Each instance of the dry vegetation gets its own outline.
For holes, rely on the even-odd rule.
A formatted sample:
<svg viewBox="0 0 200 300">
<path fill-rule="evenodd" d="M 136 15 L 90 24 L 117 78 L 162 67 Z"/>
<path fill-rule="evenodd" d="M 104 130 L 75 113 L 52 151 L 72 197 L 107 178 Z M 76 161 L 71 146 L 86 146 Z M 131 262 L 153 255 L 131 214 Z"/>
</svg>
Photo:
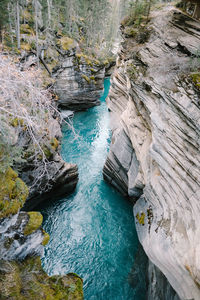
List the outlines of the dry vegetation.
<svg viewBox="0 0 200 300">
<path fill-rule="evenodd" d="M 35 167 L 40 166 L 40 174 L 33 184 L 36 184 L 48 171 L 47 166 L 51 157 L 58 147 L 59 143 L 57 139 L 60 133 L 58 123 L 59 113 L 52 104 L 52 95 L 49 90 L 45 90 L 42 86 L 42 77 L 40 72 L 34 68 L 22 72 L 17 64 L 17 59 L 15 62 L 4 55 L 0 55 L 0 150 L 1 172 L 5 172 L 8 166 L 10 166 L 26 162 Z"/>
</svg>

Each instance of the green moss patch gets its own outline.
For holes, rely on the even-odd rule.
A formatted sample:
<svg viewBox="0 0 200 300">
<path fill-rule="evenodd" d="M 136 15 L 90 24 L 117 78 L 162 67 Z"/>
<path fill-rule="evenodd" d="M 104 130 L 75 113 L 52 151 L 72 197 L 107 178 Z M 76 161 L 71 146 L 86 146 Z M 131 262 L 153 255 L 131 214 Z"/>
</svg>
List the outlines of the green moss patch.
<svg viewBox="0 0 200 300">
<path fill-rule="evenodd" d="M 23 34 L 34 35 L 34 30 L 27 24 L 21 24 L 20 27 L 20 33 Z"/>
<path fill-rule="evenodd" d="M 83 74 L 82 73 L 82 78 L 89 83 L 90 83 L 90 79 L 87 75 Z"/>
<path fill-rule="evenodd" d="M 67 51 L 73 48 L 74 46 L 75 48 L 75 43 L 73 39 L 72 39 L 68 37 L 64 36 L 62 37 L 58 40 L 57 45 L 61 47 L 63 50 Z"/>
<path fill-rule="evenodd" d="M 19 178 L 18 177 L 17 173 L 13 171 L 13 169 L 9 167 L 5 173 L 0 173 L 0 218 L 6 217 L 10 215 L 16 214 L 18 211 L 23 205 L 28 195 L 28 189 L 24 182 Z"/>
<path fill-rule="evenodd" d="M 31 49 L 31 44 L 27 43 L 23 42 L 25 43 L 21 43 L 21 50 L 28 51 L 32 50 Z"/>
<path fill-rule="evenodd" d="M 92 66 L 90 67 L 97 65 L 101 65 L 101 62 L 93 57 L 91 56 L 89 56 L 81 52 L 82 53 L 77 53 L 76 56 L 80 64 L 82 62 L 80 61 L 85 61 L 87 65 Z"/>
<path fill-rule="evenodd" d="M 198 89 L 200 89 L 200 72 L 198 72 L 190 74 L 190 76 L 193 82 Z"/>
<path fill-rule="evenodd" d="M 16 117 L 15 119 L 14 117 L 13 121 L 12 119 L 10 123 L 13 127 L 22 126 L 24 125 L 24 120 Z"/>
<path fill-rule="evenodd" d="M 24 230 L 24 235 L 28 235 L 32 233 L 37 230 L 37 229 L 41 227 L 43 220 L 43 215 L 42 217 L 41 213 L 37 212 L 28 212 L 29 218 L 29 220 Z"/>
<path fill-rule="evenodd" d="M 43 230 L 44 237 L 43 240 L 42 245 L 45 246 L 47 245 L 50 239 L 50 237 L 48 233 L 47 233 Z"/>
<path fill-rule="evenodd" d="M 145 216 L 146 216 L 144 212 L 140 213 L 142 214 L 137 213 L 136 217 L 140 225 L 145 225 L 144 220 L 145 222 Z"/>
<path fill-rule="evenodd" d="M 126 27 L 124 31 L 125 35 L 128 37 L 135 37 L 137 35 L 138 31 L 136 28 L 132 27 Z"/>
<path fill-rule="evenodd" d="M 17 262 L 13 261 L 12 262 L 0 261 L 0 283 L 1 299 L 4 300 L 8 299 L 33 300 L 37 299 L 56 300 L 83 300 L 83 283 L 81 278 L 77 275 L 72 273 L 64 276 L 55 276 L 49 277 L 44 271 L 41 266 L 41 261 L 39 257 L 30 257 L 21 262 Z"/>
<path fill-rule="evenodd" d="M 34 20 L 34 19 L 31 13 L 27 10 L 23 9 L 21 12 L 21 15 L 22 19 L 28 22 L 33 22 Z M 24 25 L 26 24 L 23 24 L 20 26 Z"/>
<path fill-rule="evenodd" d="M 53 150 L 50 146 L 49 144 L 49 146 L 45 145 L 41 147 L 43 148 L 42 149 L 47 159 L 50 159 L 52 157 L 53 153 L 53 151 L 51 150 Z M 42 159 L 42 154 L 40 158 L 39 156 L 39 159 Z"/>
<path fill-rule="evenodd" d="M 137 67 L 133 64 L 132 63 L 128 65 L 127 68 L 127 73 L 129 78 L 133 80 L 135 80 L 137 78 L 138 74 Z"/>
<path fill-rule="evenodd" d="M 53 150 L 56 151 L 57 150 L 59 145 L 59 142 L 54 136 L 53 140 L 52 138 L 50 143 Z"/>
</svg>

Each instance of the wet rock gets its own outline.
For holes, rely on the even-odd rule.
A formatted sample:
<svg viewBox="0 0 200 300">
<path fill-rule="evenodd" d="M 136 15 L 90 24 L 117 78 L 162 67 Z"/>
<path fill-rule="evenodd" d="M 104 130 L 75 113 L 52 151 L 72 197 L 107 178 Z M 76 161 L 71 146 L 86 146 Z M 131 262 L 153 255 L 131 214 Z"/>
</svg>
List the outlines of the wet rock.
<svg viewBox="0 0 200 300">
<path fill-rule="evenodd" d="M 31 255 L 43 255 L 43 245 L 42 245 L 44 237 L 44 232 L 41 227 L 42 221 L 42 215 L 39 213 L 34 213 L 34 225 L 30 224 L 31 218 L 29 214 L 25 212 L 21 212 L 6 219 L 0 220 L 0 259 L 7 260 L 22 260 Z M 29 231 L 26 231 L 26 228 L 29 228 Z"/>
</svg>

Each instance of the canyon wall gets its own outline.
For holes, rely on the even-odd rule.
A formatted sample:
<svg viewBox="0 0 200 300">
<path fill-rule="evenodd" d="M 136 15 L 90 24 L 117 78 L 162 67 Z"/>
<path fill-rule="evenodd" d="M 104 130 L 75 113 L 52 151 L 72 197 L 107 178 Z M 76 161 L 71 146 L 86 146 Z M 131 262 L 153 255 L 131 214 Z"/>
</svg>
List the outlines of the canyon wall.
<svg viewBox="0 0 200 300">
<path fill-rule="evenodd" d="M 68 110 L 77 111 L 87 109 L 96 105 L 100 104 L 99 98 L 101 93 L 103 89 L 103 82 L 105 75 L 105 66 L 97 60 L 93 58 L 87 56 L 82 53 L 77 52 L 76 48 L 67 51 L 61 50 L 60 53 L 59 63 L 53 71 L 53 77 L 55 80 L 55 91 L 59 98 L 58 102 L 61 107 Z"/>
<path fill-rule="evenodd" d="M 199 152 L 200 142 L 200 75 L 199 71 L 200 23 L 184 13 L 171 6 L 166 6 L 153 12 L 149 22 L 143 22 L 139 27 L 129 26 L 122 23 L 123 42 L 117 60 L 117 64 L 112 79 L 111 89 L 107 102 L 111 117 L 112 139 L 109 154 L 103 170 L 104 178 L 135 203 L 134 212 L 136 227 L 139 239 L 150 260 L 149 273 L 149 284 L 148 299 L 188 299 L 200 300 L 200 233 L 199 218 L 200 208 L 199 204 L 200 190 L 200 156 Z"/>
</svg>

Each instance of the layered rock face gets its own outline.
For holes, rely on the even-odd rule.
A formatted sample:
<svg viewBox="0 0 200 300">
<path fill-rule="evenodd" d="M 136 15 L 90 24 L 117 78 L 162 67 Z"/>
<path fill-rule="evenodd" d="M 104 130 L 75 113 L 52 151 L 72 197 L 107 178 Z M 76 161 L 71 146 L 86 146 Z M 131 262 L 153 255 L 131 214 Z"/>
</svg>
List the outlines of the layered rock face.
<svg viewBox="0 0 200 300">
<path fill-rule="evenodd" d="M 75 111 L 84 110 L 94 106 L 100 104 L 99 98 L 100 94 L 103 89 L 103 80 L 105 76 L 105 66 L 98 61 L 97 60 L 88 58 L 86 55 L 77 53 L 75 48 L 66 52 L 62 51 L 62 54 L 60 54 L 59 65 L 54 69 L 53 76 L 55 80 L 55 91 L 59 98 L 58 103 L 62 108 Z"/>
<path fill-rule="evenodd" d="M 50 132 L 52 128 L 55 137 L 48 142 L 43 148 L 45 155 L 45 161 L 38 156 L 36 159 L 29 154 L 29 149 L 27 152 L 27 144 L 31 148 L 31 144 L 29 132 L 23 130 L 22 126 L 17 126 L 13 128 L 16 139 L 16 144 L 25 149 L 25 160 L 19 163 L 15 163 L 15 168 L 17 169 L 21 179 L 29 186 L 29 195 L 23 207 L 24 210 L 30 210 L 36 207 L 41 202 L 53 197 L 54 199 L 70 193 L 75 189 L 78 181 L 78 168 L 76 164 L 67 163 L 61 158 L 60 151 L 60 143 L 62 136 L 59 120 L 51 118 L 47 124 Z"/>
<path fill-rule="evenodd" d="M 199 150 L 200 144 L 200 136 L 199 75 L 197 71 L 199 67 L 200 23 L 172 7 L 168 6 L 151 14 L 151 22 L 128 35 L 126 28 L 122 28 L 124 35 L 124 41 L 117 60 L 117 66 L 113 75 L 111 90 L 108 99 L 108 107 L 111 112 L 112 136 L 112 141 L 109 154 L 104 169 L 104 177 L 121 191 L 136 201 L 134 208 L 134 215 L 139 239 L 151 262 L 161 271 L 160 275 L 152 268 L 148 271 L 151 276 L 149 294 L 149 299 L 200 299 L 200 228 L 199 224 L 200 158 Z M 160 289 L 156 288 L 160 284 L 164 289 L 159 298 Z M 162 272 L 168 280 L 160 279 Z M 165 283 L 168 281 L 177 294 Z M 165 291 L 168 298 L 164 297 Z M 158 280 L 158 284 L 153 284 Z"/>
<path fill-rule="evenodd" d="M 180 300 L 179 296 L 177 295 L 175 291 L 171 286 L 162 272 L 150 261 L 149 260 L 148 273 L 148 286 L 147 299 L 156 300 Z"/>
<path fill-rule="evenodd" d="M 41 226 L 43 218 L 39 212 L 21 212 L 20 209 L 23 205 L 28 194 L 28 189 L 24 183 L 10 167 L 5 173 L 1 173 L 0 182 L 0 297 L 2 300 L 11 299 L 56 299 L 61 300 L 66 299 L 83 299 L 82 279 L 75 274 L 68 274 L 64 276 L 55 276 L 49 277 L 42 268 L 40 257 L 43 253 L 44 246 L 49 242 L 49 235 L 43 230 Z"/>
<path fill-rule="evenodd" d="M 37 206 L 40 203 L 53 197 L 55 199 L 65 195 L 65 196 L 73 192 L 76 187 L 78 180 L 78 168 L 76 164 L 67 163 L 63 161 L 60 155 L 56 155 L 47 165 L 47 171 L 38 183 L 38 185 L 34 185 L 30 190 L 30 194 L 25 203 L 23 209 L 26 210 L 30 210 Z M 44 167 L 41 165 L 40 167 L 33 169 L 28 169 L 20 174 L 22 178 L 30 187 L 33 181 L 32 178 L 37 178 L 38 174 L 41 174 L 40 170 Z"/>
</svg>

